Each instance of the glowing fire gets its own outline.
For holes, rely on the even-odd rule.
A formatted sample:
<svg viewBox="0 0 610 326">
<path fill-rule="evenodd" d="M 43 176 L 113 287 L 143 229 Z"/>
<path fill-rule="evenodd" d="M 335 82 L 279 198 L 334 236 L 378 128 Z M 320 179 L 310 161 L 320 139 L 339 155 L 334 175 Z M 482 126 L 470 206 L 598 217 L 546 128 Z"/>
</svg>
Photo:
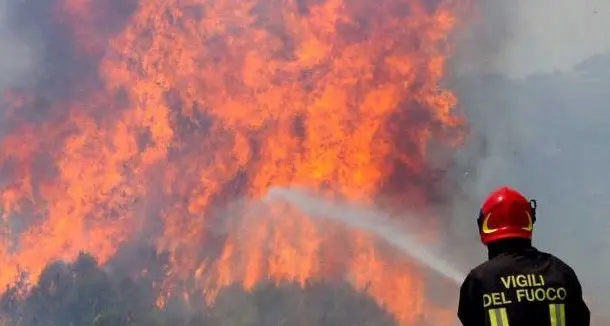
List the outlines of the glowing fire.
<svg viewBox="0 0 610 326">
<path fill-rule="evenodd" d="M 222 220 L 213 212 L 236 198 L 258 198 L 271 186 L 297 185 L 366 203 L 381 194 L 394 195 L 411 204 L 426 204 L 433 191 L 432 169 L 425 162 L 429 140 L 453 144 L 463 123 L 452 111 L 457 99 L 439 86 L 449 49 L 446 39 L 456 24 L 456 3 L 419 0 L 215 0 L 142 0 L 118 31 L 99 31 L 104 15 L 112 16 L 109 2 L 88 0 L 62 0 L 55 9 L 56 18 L 71 27 L 76 50 L 82 56 L 99 59 L 97 74 L 85 75 L 70 87 L 79 88 L 78 94 L 48 104 L 45 122 L 29 120 L 26 113 L 41 105 L 34 95 L 7 94 L 7 131 L 3 138 L 0 159 L 2 171 L 3 232 L 0 250 L 0 287 L 11 283 L 21 270 L 29 271 L 33 281 L 47 262 L 57 259 L 73 260 L 80 250 L 93 253 L 102 263 L 113 257 L 118 248 L 143 232 L 159 250 L 171 252 L 166 287 L 179 280 L 195 279 L 209 300 L 224 286 L 240 281 L 247 290 L 263 279 L 302 282 L 321 278 L 350 280 L 354 287 L 367 291 L 406 325 L 425 313 L 445 321 L 454 314 L 430 307 L 426 300 L 423 281 L 412 264 L 379 250 L 368 235 L 326 224 L 322 227 L 294 208 L 281 205 L 264 208 L 264 213 L 242 211 L 237 223 L 224 225 L 228 230 L 220 239 L 211 229 Z"/>
</svg>

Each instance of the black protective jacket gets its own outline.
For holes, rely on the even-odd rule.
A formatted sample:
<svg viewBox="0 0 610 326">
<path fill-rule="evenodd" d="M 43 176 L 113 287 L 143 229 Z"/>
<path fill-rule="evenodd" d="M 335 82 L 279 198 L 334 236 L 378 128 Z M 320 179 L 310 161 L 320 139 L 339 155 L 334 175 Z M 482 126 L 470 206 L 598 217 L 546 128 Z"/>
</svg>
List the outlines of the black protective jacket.
<svg viewBox="0 0 610 326">
<path fill-rule="evenodd" d="M 550 254 L 542 252 L 532 247 L 529 243 L 521 246 L 513 244 L 505 247 L 513 249 L 490 248 L 490 259 L 472 270 L 461 285 L 458 312 L 458 316 L 463 326 L 590 326 L 590 311 L 583 300 L 581 285 L 573 269 L 564 262 Z"/>
</svg>

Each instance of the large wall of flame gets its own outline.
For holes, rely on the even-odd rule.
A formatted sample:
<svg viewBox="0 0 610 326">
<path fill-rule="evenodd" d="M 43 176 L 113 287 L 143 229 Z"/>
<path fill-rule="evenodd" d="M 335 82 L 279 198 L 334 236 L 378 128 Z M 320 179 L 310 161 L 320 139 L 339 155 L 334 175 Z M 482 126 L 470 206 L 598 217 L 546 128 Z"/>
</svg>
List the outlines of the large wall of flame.
<svg viewBox="0 0 610 326">
<path fill-rule="evenodd" d="M 103 263 L 112 258 L 123 244 L 143 239 L 171 257 L 163 293 L 175 292 L 176 285 L 187 279 L 197 282 L 194 288 L 212 300 L 220 287 L 238 282 L 248 289 L 261 280 L 304 282 L 311 279 L 346 279 L 358 289 L 366 289 L 378 302 L 407 324 L 429 311 L 421 273 L 409 261 L 380 250 L 369 236 L 328 225 L 321 227 L 290 206 L 266 207 L 255 221 L 241 217 L 237 226 L 216 233 L 213 226 L 224 222 L 215 211 L 240 198 L 258 199 L 271 186 L 297 185 L 358 201 L 370 201 L 381 195 L 399 199 L 403 205 L 426 205 L 439 199 L 444 164 L 428 164 L 429 143 L 453 146 L 459 143 L 464 125 L 453 109 L 458 99 L 440 84 L 452 49 L 449 38 L 464 3 L 453 1 L 397 0 L 380 1 L 306 0 L 127 1 L 59 0 L 44 3 L 22 2 L 14 8 L 16 17 L 27 18 L 33 7 L 39 14 L 32 21 L 45 27 L 47 52 L 41 60 L 47 68 L 43 77 L 23 87 L 5 92 L 2 104 L 3 117 L 0 162 L 3 228 L 0 252 L 0 287 L 10 283 L 24 270 L 34 279 L 49 260 L 74 259 L 80 250 L 90 252 Z M 437 308 L 432 315 L 449 318 Z"/>
</svg>

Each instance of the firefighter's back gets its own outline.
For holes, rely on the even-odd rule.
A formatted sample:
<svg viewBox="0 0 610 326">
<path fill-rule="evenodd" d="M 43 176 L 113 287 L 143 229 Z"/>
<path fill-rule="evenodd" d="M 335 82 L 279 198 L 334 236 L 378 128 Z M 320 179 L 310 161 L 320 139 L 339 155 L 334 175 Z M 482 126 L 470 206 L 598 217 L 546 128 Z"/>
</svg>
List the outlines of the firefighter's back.
<svg viewBox="0 0 610 326">
<path fill-rule="evenodd" d="M 588 310 L 582 299 L 582 291 L 581 286 L 572 268 L 562 261 L 554 256 L 531 247 L 523 251 L 515 253 L 503 253 L 480 265 L 471 272 L 480 283 L 483 294 L 482 299 L 486 317 L 486 325 L 493 326 L 582 326 L 584 321 L 588 316 Z"/>
</svg>

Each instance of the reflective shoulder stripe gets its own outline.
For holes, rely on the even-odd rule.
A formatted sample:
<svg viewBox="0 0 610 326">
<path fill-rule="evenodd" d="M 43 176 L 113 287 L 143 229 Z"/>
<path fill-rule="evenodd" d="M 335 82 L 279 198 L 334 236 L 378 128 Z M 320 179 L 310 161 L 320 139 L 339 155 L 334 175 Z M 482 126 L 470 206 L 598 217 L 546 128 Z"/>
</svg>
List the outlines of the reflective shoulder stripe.
<svg viewBox="0 0 610 326">
<path fill-rule="evenodd" d="M 504 326 L 509 326 L 508 318 L 506 308 L 502 308 L 500 309 L 502 324 Z"/>
<path fill-rule="evenodd" d="M 496 309 L 489 309 L 488 312 L 490 323 L 491 326 L 509 326 L 508 318 L 506 308 L 500 308 Z"/>
<path fill-rule="evenodd" d="M 549 307 L 551 326 L 566 326 L 565 315 L 565 304 L 550 304 Z"/>
</svg>

